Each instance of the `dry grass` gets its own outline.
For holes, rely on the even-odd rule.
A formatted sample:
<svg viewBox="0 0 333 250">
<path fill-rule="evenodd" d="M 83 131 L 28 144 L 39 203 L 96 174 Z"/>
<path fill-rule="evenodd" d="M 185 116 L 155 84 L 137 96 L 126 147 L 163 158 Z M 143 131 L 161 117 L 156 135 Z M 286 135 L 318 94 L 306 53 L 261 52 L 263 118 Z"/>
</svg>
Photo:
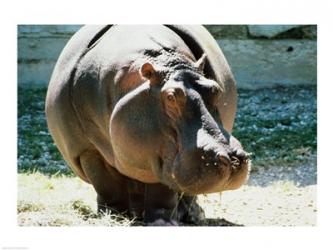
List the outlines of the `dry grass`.
<svg viewBox="0 0 333 250">
<path fill-rule="evenodd" d="M 78 178 L 62 176 L 54 177 L 48 177 L 39 173 L 32 174 L 18 174 L 18 202 L 17 206 L 18 216 L 18 224 L 21 226 L 86 226 L 90 225 L 97 226 L 129 226 L 134 222 L 118 214 L 108 214 L 100 215 L 96 213 L 95 192 L 91 186 L 85 183 Z"/>
<path fill-rule="evenodd" d="M 204 208 L 208 221 L 202 225 L 216 225 L 217 221 L 222 218 L 237 225 L 256 226 L 269 226 L 273 225 L 286 226 L 297 226 L 316 225 L 316 186 L 312 185 L 301 187 L 296 186 L 293 182 L 281 181 L 267 187 L 253 186 L 244 186 L 238 190 L 208 195 L 203 195 L 199 196 L 199 203 Z M 118 214 L 110 214 L 98 215 L 96 212 L 95 192 L 91 186 L 85 183 L 76 177 L 60 176 L 48 177 L 38 173 L 31 174 L 18 174 L 18 224 L 21 226 L 130 226 L 135 222 Z"/>
</svg>

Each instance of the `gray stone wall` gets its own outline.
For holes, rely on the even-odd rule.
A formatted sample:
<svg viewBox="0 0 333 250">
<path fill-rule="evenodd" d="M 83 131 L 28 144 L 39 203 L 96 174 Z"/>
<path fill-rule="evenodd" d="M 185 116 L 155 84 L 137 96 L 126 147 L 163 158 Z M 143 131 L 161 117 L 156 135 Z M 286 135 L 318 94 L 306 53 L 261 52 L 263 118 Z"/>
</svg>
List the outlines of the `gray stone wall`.
<svg viewBox="0 0 333 250">
<path fill-rule="evenodd" d="M 82 25 L 18 25 L 18 84 L 26 86 L 43 85 L 47 85 L 49 81 L 53 68 L 60 53 L 67 42 L 70 38 Z"/>
<path fill-rule="evenodd" d="M 256 88 L 266 86 L 297 84 L 316 84 L 317 80 L 316 68 L 317 62 L 317 31 L 315 25 L 205 25 L 215 38 L 225 54 L 226 57 L 229 62 L 239 87 L 250 88 Z M 47 85 L 55 63 L 61 51 L 73 33 L 79 29 L 82 25 L 18 25 L 18 83 L 21 87 Z"/>
<path fill-rule="evenodd" d="M 317 40 L 317 25 L 204 25 L 216 39 L 300 39 Z"/>
</svg>

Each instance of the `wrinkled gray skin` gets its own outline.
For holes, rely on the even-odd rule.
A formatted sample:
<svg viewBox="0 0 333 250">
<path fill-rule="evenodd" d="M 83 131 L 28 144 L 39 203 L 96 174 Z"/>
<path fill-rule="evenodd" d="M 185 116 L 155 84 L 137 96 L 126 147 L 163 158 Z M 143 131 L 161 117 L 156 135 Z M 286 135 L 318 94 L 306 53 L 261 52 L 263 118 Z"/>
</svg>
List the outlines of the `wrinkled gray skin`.
<svg viewBox="0 0 333 250">
<path fill-rule="evenodd" d="M 197 205 L 195 195 L 239 188 L 247 179 L 249 168 L 249 161 L 241 145 L 231 134 L 236 110 L 237 96 L 235 82 L 223 54 L 210 34 L 201 26 L 179 26 L 175 25 L 163 26 L 84 26 L 73 36 L 64 49 L 59 58 L 50 81 L 46 102 L 46 114 L 49 130 L 62 155 L 72 169 L 79 177 L 93 185 L 97 193 L 98 210 L 114 209 L 143 219 L 153 225 L 173 225 L 179 222 L 196 222 L 203 218 L 203 210 Z"/>
</svg>

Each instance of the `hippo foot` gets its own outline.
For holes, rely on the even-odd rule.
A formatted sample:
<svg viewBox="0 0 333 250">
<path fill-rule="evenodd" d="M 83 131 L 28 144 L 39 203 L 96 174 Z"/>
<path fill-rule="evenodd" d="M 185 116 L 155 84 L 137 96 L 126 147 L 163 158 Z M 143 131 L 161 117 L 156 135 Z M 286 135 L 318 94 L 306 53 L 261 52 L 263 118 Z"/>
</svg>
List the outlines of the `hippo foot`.
<svg viewBox="0 0 333 250">
<path fill-rule="evenodd" d="M 168 226 L 191 225 L 200 225 L 205 219 L 205 215 L 204 211 L 197 202 L 197 197 L 187 196 L 183 196 L 179 201 L 178 205 L 172 209 L 156 209 L 151 208 L 146 210 L 144 214 L 144 220 L 148 226 Z"/>
<path fill-rule="evenodd" d="M 97 212 L 102 214 L 106 214 L 115 213 L 120 214 L 125 216 L 129 216 L 129 213 L 127 208 L 121 204 L 120 204 L 113 202 L 107 201 L 100 196 L 98 196 L 97 199 Z"/>
<path fill-rule="evenodd" d="M 177 213 L 177 209 L 169 209 L 157 208 L 159 209 L 153 208 L 147 208 L 144 212 L 144 221 L 146 225 L 151 226 L 176 226 L 178 225 L 177 220 L 178 222 Z"/>
<path fill-rule="evenodd" d="M 179 203 L 178 208 L 178 212 L 180 219 L 181 222 L 185 224 L 199 225 L 205 218 L 205 214 L 203 209 L 201 208 L 197 202 L 197 197 L 195 196 L 183 196 Z"/>
<path fill-rule="evenodd" d="M 97 198 L 98 212 L 101 213 L 117 213 L 132 219 L 135 219 L 139 224 L 143 223 L 143 225 L 152 226 L 168 226 L 191 225 L 200 225 L 205 218 L 204 212 L 197 202 L 197 196 L 192 196 L 182 195 L 177 193 L 165 186 L 160 184 L 144 184 L 143 188 L 136 188 L 134 189 L 132 184 L 129 190 L 129 196 L 122 197 L 118 197 L 118 199 L 102 196 L 98 194 Z"/>
</svg>

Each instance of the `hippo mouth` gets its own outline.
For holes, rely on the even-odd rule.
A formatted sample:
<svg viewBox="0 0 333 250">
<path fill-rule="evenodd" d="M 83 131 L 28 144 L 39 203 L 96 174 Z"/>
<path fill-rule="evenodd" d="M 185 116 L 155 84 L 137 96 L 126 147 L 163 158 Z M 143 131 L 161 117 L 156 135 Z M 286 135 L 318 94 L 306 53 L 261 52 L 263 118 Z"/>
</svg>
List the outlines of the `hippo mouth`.
<svg viewBox="0 0 333 250">
<path fill-rule="evenodd" d="M 192 195 L 219 192 L 226 190 L 232 190 L 238 188 L 247 181 L 251 165 L 250 154 L 247 153 L 240 148 L 231 150 L 227 157 L 221 157 L 218 161 L 214 161 L 212 156 L 210 157 L 206 155 L 196 154 L 196 159 L 189 163 L 186 160 L 183 152 L 178 143 L 175 145 L 176 140 L 172 142 L 174 150 L 173 157 L 169 155 L 160 159 L 159 169 L 160 169 L 161 182 L 168 186 L 172 189 L 178 192 L 184 192 L 185 194 Z"/>
</svg>

